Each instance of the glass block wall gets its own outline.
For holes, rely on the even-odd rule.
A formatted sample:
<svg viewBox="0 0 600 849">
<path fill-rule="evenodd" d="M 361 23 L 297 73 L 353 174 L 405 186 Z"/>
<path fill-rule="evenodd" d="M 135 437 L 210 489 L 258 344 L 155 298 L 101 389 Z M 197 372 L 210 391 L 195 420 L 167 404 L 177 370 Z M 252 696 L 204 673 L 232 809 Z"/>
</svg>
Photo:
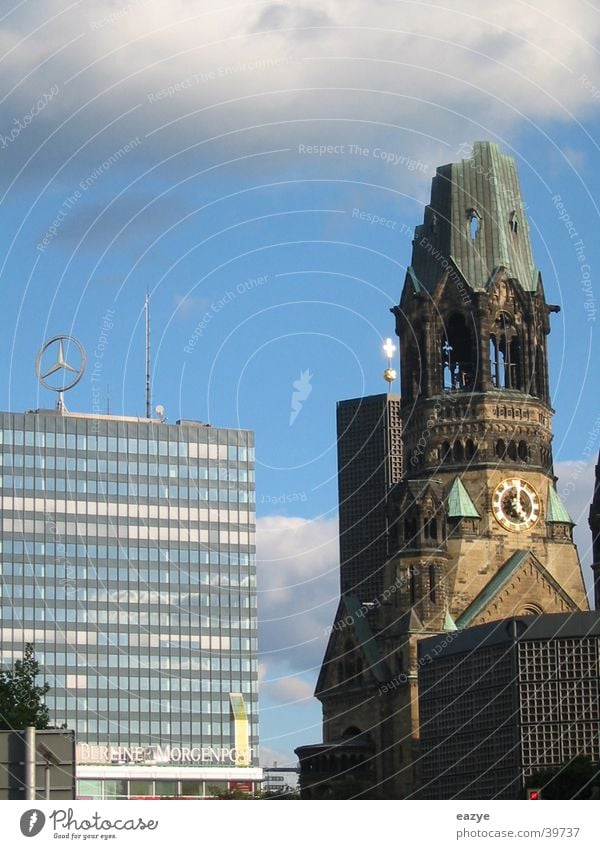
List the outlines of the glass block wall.
<svg viewBox="0 0 600 849">
<path fill-rule="evenodd" d="M 235 748 L 234 723 L 230 694 L 242 694 L 248 717 L 253 765 L 258 763 L 256 574 L 255 563 L 255 501 L 253 433 L 184 421 L 172 424 L 148 420 L 37 411 L 23 414 L 0 413 L 0 482 L 1 660 L 4 666 L 19 658 L 26 642 L 32 642 L 50 688 L 47 699 L 53 724 L 75 728 L 80 744 L 138 747 L 172 746 L 219 750 Z"/>
</svg>

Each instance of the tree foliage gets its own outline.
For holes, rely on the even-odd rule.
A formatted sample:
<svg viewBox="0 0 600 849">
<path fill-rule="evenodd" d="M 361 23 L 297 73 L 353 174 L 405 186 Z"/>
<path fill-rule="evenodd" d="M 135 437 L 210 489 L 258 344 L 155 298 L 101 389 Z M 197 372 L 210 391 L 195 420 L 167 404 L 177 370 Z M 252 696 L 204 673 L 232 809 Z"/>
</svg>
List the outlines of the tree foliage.
<svg viewBox="0 0 600 849">
<path fill-rule="evenodd" d="M 15 662 L 13 669 L 0 671 L 0 730 L 21 730 L 28 726 L 32 726 L 38 729 L 46 729 L 49 725 L 49 711 L 43 700 L 50 688 L 48 684 L 38 685 L 36 681 L 39 671 L 39 664 L 35 658 L 33 645 L 27 642 L 24 651 L 23 659 Z"/>
</svg>

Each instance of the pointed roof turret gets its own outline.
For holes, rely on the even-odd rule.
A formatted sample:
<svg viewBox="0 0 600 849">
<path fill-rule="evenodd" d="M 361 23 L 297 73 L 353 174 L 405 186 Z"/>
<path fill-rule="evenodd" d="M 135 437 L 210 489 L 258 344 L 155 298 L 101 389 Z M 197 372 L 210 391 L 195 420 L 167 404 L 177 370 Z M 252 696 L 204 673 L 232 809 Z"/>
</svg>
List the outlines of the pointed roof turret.
<svg viewBox="0 0 600 849">
<path fill-rule="evenodd" d="M 450 489 L 447 500 L 448 518 L 481 518 L 467 491 L 462 483 L 461 479 L 457 476 L 454 480 Z"/>
<path fill-rule="evenodd" d="M 575 525 L 551 482 L 548 486 L 547 503 L 547 515 L 546 519 L 547 523 L 563 523 Z"/>
<path fill-rule="evenodd" d="M 444 631 L 453 632 L 459 631 L 456 624 L 448 609 L 446 609 L 444 620 Z"/>
</svg>

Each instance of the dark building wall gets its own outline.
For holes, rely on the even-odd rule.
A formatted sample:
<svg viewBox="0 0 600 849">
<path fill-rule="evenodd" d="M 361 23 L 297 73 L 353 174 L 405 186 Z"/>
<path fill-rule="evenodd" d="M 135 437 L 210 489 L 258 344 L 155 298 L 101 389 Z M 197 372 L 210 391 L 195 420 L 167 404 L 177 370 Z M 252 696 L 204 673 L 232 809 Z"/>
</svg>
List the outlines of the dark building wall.
<svg viewBox="0 0 600 849">
<path fill-rule="evenodd" d="M 341 576 L 341 593 L 351 592 L 365 602 L 380 595 L 383 589 L 383 570 L 387 557 L 387 526 L 386 503 L 388 491 L 402 477 L 402 456 L 400 406 L 400 397 L 390 393 L 338 402 L 337 408 L 339 520 Z"/>
<path fill-rule="evenodd" d="M 600 618 L 594 612 L 504 620 L 419 642 L 419 693 L 421 724 L 422 797 L 430 799 L 459 798 L 484 799 L 521 798 L 523 779 L 542 769 L 560 766 L 581 755 L 600 761 L 600 669 Z"/>
</svg>

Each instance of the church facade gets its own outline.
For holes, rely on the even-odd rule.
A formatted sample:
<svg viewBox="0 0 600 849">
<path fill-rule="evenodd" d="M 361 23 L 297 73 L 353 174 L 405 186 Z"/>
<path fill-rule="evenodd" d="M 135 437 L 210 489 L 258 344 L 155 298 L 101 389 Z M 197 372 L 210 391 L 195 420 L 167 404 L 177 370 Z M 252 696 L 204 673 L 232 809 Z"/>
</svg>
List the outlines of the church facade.
<svg viewBox="0 0 600 849">
<path fill-rule="evenodd" d="M 510 617 L 589 610 L 582 572 L 572 535 L 573 523 L 557 493 L 552 456 L 552 409 L 549 391 L 547 345 L 551 314 L 559 308 L 546 302 L 541 275 L 534 261 L 515 162 L 490 142 L 477 142 L 470 158 L 437 169 L 423 223 L 416 228 L 412 254 L 399 305 L 393 309 L 400 344 L 403 475 L 381 501 L 387 513 L 388 541 L 382 593 L 377 598 L 361 598 L 349 590 L 342 594 L 315 692 L 323 707 L 323 744 L 299 748 L 304 796 L 407 798 L 417 797 L 420 783 L 418 688 L 418 640 L 441 632 L 449 642 L 458 630 Z"/>
</svg>

